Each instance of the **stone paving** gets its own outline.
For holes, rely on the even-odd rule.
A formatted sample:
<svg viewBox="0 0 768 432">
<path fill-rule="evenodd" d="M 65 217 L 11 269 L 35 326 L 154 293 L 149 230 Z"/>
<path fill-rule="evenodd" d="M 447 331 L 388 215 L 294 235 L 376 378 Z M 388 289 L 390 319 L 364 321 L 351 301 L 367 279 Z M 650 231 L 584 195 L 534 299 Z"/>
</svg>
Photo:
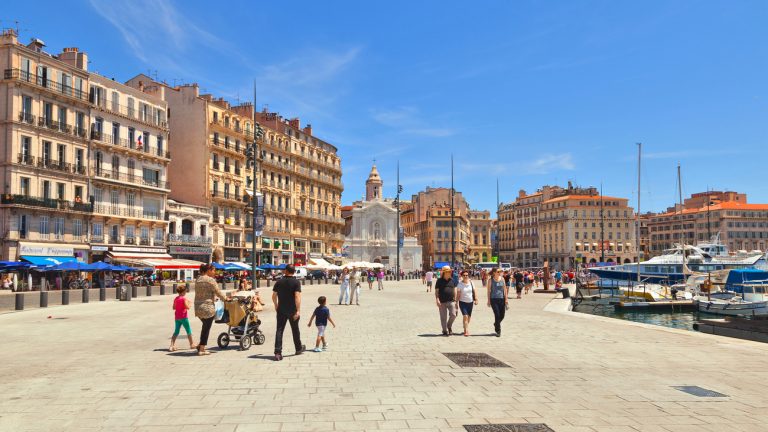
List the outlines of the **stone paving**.
<svg viewBox="0 0 768 432">
<path fill-rule="evenodd" d="M 189 351 L 167 352 L 172 325 L 171 296 L 31 310 L 0 315 L 4 343 L 0 356 L 3 372 L 0 396 L 0 431 L 356 431 L 369 430 L 464 431 L 463 425 L 494 423 L 543 423 L 556 432 L 768 431 L 768 345 L 566 312 L 551 294 L 529 294 L 521 300 L 512 300 L 501 338 L 492 337 L 492 312 L 483 304 L 476 307 L 471 336 L 439 337 L 439 318 L 433 295 L 425 293 L 420 281 L 388 282 L 385 291 L 362 289 L 362 306 L 335 306 L 337 290 L 334 286 L 306 286 L 302 312 L 302 337 L 309 348 L 316 332 L 305 325 L 319 294 L 328 296 L 338 328 L 328 330 L 330 351 L 293 356 L 288 328 L 284 361 L 273 362 L 274 314 L 270 309 L 261 314 L 267 344 L 242 351 L 230 348 L 202 358 Z M 510 366 L 502 368 L 460 368 L 442 353 L 486 353 Z M 672 386 L 699 386 L 728 396 L 702 399 L 676 389 Z M 212 341 L 226 327 L 214 323 Z M 194 333 L 199 333 L 199 320 L 192 319 Z"/>
</svg>

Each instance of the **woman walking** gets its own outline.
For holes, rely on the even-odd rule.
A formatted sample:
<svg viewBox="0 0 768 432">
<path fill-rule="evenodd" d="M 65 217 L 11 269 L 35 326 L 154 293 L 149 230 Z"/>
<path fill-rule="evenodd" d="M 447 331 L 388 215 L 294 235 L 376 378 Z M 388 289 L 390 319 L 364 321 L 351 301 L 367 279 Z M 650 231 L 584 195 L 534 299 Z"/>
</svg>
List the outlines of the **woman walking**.
<svg viewBox="0 0 768 432">
<path fill-rule="evenodd" d="M 202 322 L 202 326 L 198 348 L 198 355 L 207 355 L 211 353 L 205 350 L 211 326 L 215 316 L 215 307 L 214 303 L 216 296 L 223 301 L 227 299 L 218 287 L 214 277 L 215 273 L 215 269 L 212 264 L 201 264 L 198 278 L 195 283 L 195 297 L 194 302 L 195 310 L 195 314 Z"/>
<path fill-rule="evenodd" d="M 344 268 L 342 274 L 339 279 L 340 279 L 340 286 L 339 305 L 345 304 L 349 302 L 350 279 L 349 270 L 346 268 Z"/>
<path fill-rule="evenodd" d="M 502 275 L 500 269 L 494 269 L 487 286 L 487 290 L 488 300 L 487 305 L 492 308 L 494 315 L 494 329 L 497 337 L 500 337 L 501 333 L 501 323 L 504 319 L 506 308 L 508 301 L 507 297 L 508 293 L 508 288 Z"/>
<path fill-rule="evenodd" d="M 368 269 L 367 273 L 366 274 L 369 287 L 369 290 L 372 290 L 373 283 L 375 278 L 375 274 L 373 269 Z"/>
<path fill-rule="evenodd" d="M 377 274 L 378 286 L 378 290 L 383 290 L 384 288 L 383 283 L 384 277 L 385 279 L 385 274 L 383 269 L 379 269 L 378 273 Z"/>
<path fill-rule="evenodd" d="M 469 273 L 465 270 L 463 270 L 460 275 L 461 277 L 456 289 L 456 293 L 455 298 L 457 298 L 459 302 L 459 308 L 463 317 L 464 337 L 469 336 L 468 328 L 470 323 L 473 306 L 477 304 L 477 295 L 473 285 L 469 277 Z"/>
</svg>

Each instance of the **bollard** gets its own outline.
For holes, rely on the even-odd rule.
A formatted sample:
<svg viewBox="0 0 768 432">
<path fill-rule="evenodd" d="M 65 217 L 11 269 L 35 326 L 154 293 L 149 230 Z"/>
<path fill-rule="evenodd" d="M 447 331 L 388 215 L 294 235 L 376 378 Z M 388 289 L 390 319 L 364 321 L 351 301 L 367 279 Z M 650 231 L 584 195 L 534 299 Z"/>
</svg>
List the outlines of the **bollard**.
<svg viewBox="0 0 768 432">
<path fill-rule="evenodd" d="M 115 284 L 115 299 L 119 301 L 120 299 L 121 301 L 121 291 L 122 285 L 116 284 Z"/>
<path fill-rule="evenodd" d="M 138 296 L 138 286 L 132 285 L 131 288 L 131 298 L 137 298 Z"/>
<path fill-rule="evenodd" d="M 22 293 L 16 293 L 15 296 L 15 310 L 19 311 L 24 309 L 24 294 Z"/>
<path fill-rule="evenodd" d="M 314 279 L 309 278 L 311 279 L 309 279 L 309 284 L 312 285 L 314 284 Z"/>
<path fill-rule="evenodd" d="M 125 287 L 126 289 L 125 298 L 126 296 L 126 301 L 132 301 L 130 300 L 134 297 L 133 295 L 136 288 L 135 286 L 126 285 Z"/>
<path fill-rule="evenodd" d="M 189 293 L 191 288 L 191 286 L 190 282 L 186 282 L 186 292 Z"/>
<path fill-rule="evenodd" d="M 103 302 L 104 301 L 106 301 L 106 289 L 105 287 L 101 287 L 99 290 L 99 300 Z"/>
<path fill-rule="evenodd" d="M 257 279 L 256 282 L 256 288 L 260 288 L 260 284 L 261 280 L 259 279 Z"/>
<path fill-rule="evenodd" d="M 87 288 L 83 288 L 82 291 L 82 303 L 88 303 L 89 301 L 89 289 Z"/>
<path fill-rule="evenodd" d="M 166 295 L 166 286 L 165 284 L 161 284 L 160 287 L 160 294 L 161 296 Z"/>
<path fill-rule="evenodd" d="M 40 294 L 40 306 L 41 308 L 48 307 L 48 294 L 50 293 L 43 291 L 41 291 Z"/>
<path fill-rule="evenodd" d="M 240 288 L 240 281 L 238 280 L 237 279 L 234 283 L 234 288 L 235 290 L 239 290 Z"/>
<path fill-rule="evenodd" d="M 146 295 L 147 297 L 151 297 L 152 293 L 152 285 L 147 285 L 146 290 Z"/>
<path fill-rule="evenodd" d="M 69 305 L 70 290 L 62 290 L 61 293 L 62 305 Z"/>
<path fill-rule="evenodd" d="M 327 286 L 328 283 L 328 279 L 329 278 L 325 277 L 324 282 Z"/>
</svg>

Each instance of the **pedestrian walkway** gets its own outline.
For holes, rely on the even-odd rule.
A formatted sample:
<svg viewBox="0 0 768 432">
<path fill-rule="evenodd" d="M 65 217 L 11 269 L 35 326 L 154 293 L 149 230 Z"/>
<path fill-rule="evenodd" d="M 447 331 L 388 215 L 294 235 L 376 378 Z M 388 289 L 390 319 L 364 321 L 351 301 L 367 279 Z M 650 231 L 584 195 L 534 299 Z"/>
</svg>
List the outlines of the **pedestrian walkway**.
<svg viewBox="0 0 768 432">
<path fill-rule="evenodd" d="M 521 300 L 511 299 L 501 338 L 491 337 L 493 316 L 484 303 L 484 292 L 471 325 L 471 337 L 442 337 L 434 293 L 427 293 L 420 281 L 387 282 L 385 291 L 361 290 L 361 306 L 328 305 L 338 327 L 327 331 L 329 351 L 293 356 L 289 347 L 282 362 L 272 362 L 275 322 L 271 309 L 261 314 L 267 343 L 245 352 L 231 349 L 198 358 L 190 351 L 166 352 L 173 327 L 172 296 L 34 310 L 0 315 L 4 339 L 0 362 L 4 367 L 0 397 L 0 431 L 344 431 L 378 430 L 463 431 L 463 425 L 493 423 L 543 423 L 556 432 L 768 431 L 767 367 L 768 345 L 590 316 L 544 310 L 554 295 L 529 294 Z M 305 286 L 302 304 L 302 338 L 309 347 L 315 339 L 315 329 L 305 326 L 319 295 L 337 298 L 337 286 Z M 486 353 L 510 367 L 461 368 L 442 353 Z M 703 399 L 678 390 L 672 386 L 699 386 L 727 396 Z M 215 323 L 211 335 L 213 340 L 226 327 Z M 196 339 L 199 332 L 200 320 L 191 318 Z"/>
</svg>

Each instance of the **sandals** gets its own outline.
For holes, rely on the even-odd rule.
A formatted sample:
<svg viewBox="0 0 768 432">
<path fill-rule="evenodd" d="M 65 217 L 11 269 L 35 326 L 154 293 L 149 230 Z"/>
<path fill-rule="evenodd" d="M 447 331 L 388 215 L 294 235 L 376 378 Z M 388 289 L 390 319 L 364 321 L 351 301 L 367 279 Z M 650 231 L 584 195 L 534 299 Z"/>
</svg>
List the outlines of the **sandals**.
<svg viewBox="0 0 768 432">
<path fill-rule="evenodd" d="M 169 352 L 173 352 L 176 351 L 176 348 L 172 346 L 169 348 Z"/>
<path fill-rule="evenodd" d="M 210 355 L 211 353 L 208 351 L 198 351 L 197 355 L 200 356 Z"/>
</svg>

